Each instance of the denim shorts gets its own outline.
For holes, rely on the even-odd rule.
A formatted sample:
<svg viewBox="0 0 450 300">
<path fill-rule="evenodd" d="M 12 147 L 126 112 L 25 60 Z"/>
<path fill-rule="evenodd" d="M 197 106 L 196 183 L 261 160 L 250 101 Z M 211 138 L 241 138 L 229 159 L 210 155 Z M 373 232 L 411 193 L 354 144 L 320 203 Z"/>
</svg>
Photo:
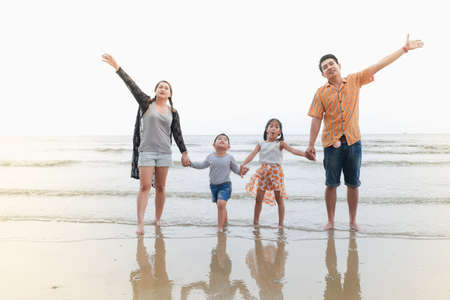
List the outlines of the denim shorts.
<svg viewBox="0 0 450 300">
<path fill-rule="evenodd" d="M 161 167 L 171 167 L 172 165 L 172 154 L 153 152 L 139 152 L 138 165 L 138 167 L 150 166 Z"/>
<path fill-rule="evenodd" d="M 361 146 L 361 142 L 359 141 L 350 146 L 345 142 L 341 143 L 341 146 L 337 148 L 330 146 L 324 149 L 324 160 L 323 162 L 326 173 L 326 185 L 330 187 L 336 187 L 340 185 L 341 172 L 343 171 L 344 175 L 345 184 L 350 187 L 359 187 L 361 183 L 359 178 L 360 176 L 361 161 L 362 157 Z"/>
<path fill-rule="evenodd" d="M 212 202 L 217 203 L 217 200 L 223 200 L 228 201 L 228 200 L 231 196 L 232 190 L 232 186 L 231 182 L 227 182 L 215 185 L 210 183 L 210 187 L 212 195 Z"/>
</svg>

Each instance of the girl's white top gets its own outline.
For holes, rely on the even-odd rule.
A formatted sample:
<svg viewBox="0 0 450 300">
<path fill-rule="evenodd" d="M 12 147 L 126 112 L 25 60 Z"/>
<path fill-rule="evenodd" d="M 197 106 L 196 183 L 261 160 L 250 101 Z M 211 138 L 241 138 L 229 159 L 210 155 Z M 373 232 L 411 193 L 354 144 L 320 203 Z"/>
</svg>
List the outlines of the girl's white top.
<svg viewBox="0 0 450 300">
<path fill-rule="evenodd" d="M 261 163 L 278 164 L 282 164 L 282 152 L 280 149 L 280 142 L 278 141 L 271 142 L 261 141 L 260 144 L 259 142 L 260 146 L 259 160 Z"/>
</svg>

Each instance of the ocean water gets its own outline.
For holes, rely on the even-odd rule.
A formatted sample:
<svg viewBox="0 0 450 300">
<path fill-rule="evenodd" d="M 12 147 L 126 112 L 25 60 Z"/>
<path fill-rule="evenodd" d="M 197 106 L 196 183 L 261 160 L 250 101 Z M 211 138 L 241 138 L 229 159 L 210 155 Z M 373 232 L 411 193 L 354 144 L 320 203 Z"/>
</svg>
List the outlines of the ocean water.
<svg viewBox="0 0 450 300">
<path fill-rule="evenodd" d="M 47 221 L 93 223 L 117 223 L 130 225 L 130 234 L 134 233 L 136 221 L 136 198 L 139 182 L 130 178 L 131 136 L 84 136 L 80 137 L 0 137 L 0 222 L 29 221 Z M 362 229 L 360 236 L 392 237 L 411 239 L 450 239 L 450 135 L 404 135 L 365 135 L 362 140 L 363 154 L 358 221 Z M 285 151 L 283 164 L 286 188 L 289 198 L 286 202 L 286 226 L 291 240 L 314 239 L 326 239 L 321 229 L 326 222 L 326 213 L 324 199 L 324 184 L 323 153 L 319 142 L 315 144 L 319 159 L 314 163 Z M 179 150 L 173 145 L 174 166 L 170 169 L 166 187 L 167 197 L 163 220 L 164 226 L 170 227 L 191 226 L 201 228 L 197 233 L 214 232 L 217 220 L 215 206 L 211 203 L 207 171 L 181 167 Z M 229 234 L 247 236 L 251 239 L 254 198 L 246 194 L 244 187 L 251 175 L 258 166 L 257 158 L 249 165 L 251 169 L 244 179 L 232 173 L 233 194 L 228 206 L 230 224 L 228 228 Z M 213 150 L 212 143 L 214 136 L 202 135 L 184 136 L 191 161 L 201 161 Z M 240 163 L 252 151 L 260 137 L 251 135 L 231 136 L 231 148 L 229 152 Z M 348 223 L 348 212 L 345 186 L 341 185 L 338 191 L 338 201 L 336 211 L 336 236 L 347 235 Z M 277 211 L 275 207 L 264 206 L 260 221 L 263 228 L 275 227 L 277 223 Z M 286 136 L 286 142 L 292 146 L 303 150 L 307 147 L 308 136 L 304 135 Z M 150 225 L 154 220 L 154 194 L 151 194 L 145 222 Z"/>
</svg>

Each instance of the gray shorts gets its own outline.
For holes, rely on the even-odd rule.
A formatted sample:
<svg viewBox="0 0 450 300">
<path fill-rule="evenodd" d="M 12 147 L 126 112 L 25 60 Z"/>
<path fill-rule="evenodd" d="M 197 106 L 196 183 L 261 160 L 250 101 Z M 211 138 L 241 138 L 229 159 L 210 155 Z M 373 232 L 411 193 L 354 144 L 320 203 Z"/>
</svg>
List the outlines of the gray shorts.
<svg viewBox="0 0 450 300">
<path fill-rule="evenodd" d="M 139 152 L 138 167 L 150 166 L 161 167 L 171 167 L 172 165 L 172 154 L 153 152 Z"/>
</svg>

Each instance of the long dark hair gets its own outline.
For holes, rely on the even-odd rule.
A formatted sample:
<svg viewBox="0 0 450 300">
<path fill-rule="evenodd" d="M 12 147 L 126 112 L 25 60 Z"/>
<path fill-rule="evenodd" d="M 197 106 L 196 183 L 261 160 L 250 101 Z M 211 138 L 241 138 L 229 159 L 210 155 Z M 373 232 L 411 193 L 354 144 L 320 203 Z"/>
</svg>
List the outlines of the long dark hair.
<svg viewBox="0 0 450 300">
<path fill-rule="evenodd" d="M 171 107 L 171 111 L 174 112 L 175 110 L 173 106 L 172 98 L 173 94 L 172 88 L 171 84 L 168 81 L 164 80 L 160 80 L 156 85 L 154 91 L 156 92 L 157 89 L 160 83 L 166 83 L 169 87 L 171 96 L 169 97 L 168 98 Z M 151 102 L 154 102 L 156 99 L 156 94 L 155 96 L 152 100 L 151 98 Z"/>
<path fill-rule="evenodd" d="M 265 128 L 263 136 L 265 142 L 267 139 L 267 130 L 271 122 L 272 123 L 274 121 L 278 122 L 280 129 L 280 136 L 277 140 L 278 142 L 283 141 L 284 141 L 283 131 L 282 130 L 282 126 L 281 122 L 277 119 L 275 118 L 273 118 L 269 120 L 266 125 Z"/>
</svg>

